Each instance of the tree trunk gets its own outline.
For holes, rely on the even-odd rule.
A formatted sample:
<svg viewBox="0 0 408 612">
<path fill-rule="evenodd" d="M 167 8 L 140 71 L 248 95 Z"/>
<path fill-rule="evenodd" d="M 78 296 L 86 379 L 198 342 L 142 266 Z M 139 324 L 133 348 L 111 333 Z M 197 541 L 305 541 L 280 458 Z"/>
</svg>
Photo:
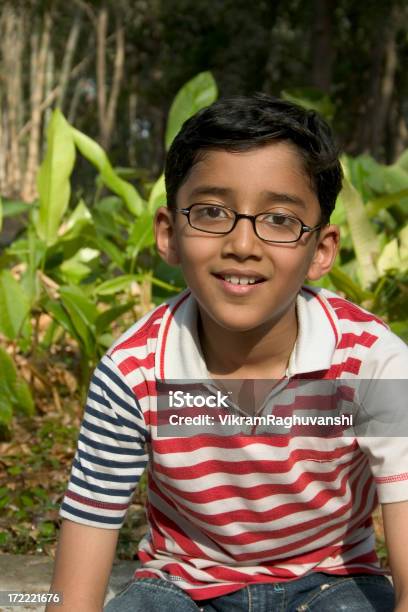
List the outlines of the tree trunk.
<svg viewBox="0 0 408 612">
<path fill-rule="evenodd" d="M 50 38 L 51 22 L 51 17 L 50 13 L 46 13 L 43 22 L 43 28 L 40 46 L 37 57 L 34 51 L 34 57 L 32 57 L 32 66 L 35 65 L 36 69 L 36 78 L 31 99 L 32 106 L 31 113 L 31 127 L 28 148 L 27 163 L 22 192 L 22 198 L 24 201 L 31 202 L 35 199 L 37 194 L 36 183 L 36 175 L 39 163 L 39 155 L 42 113 L 41 106 L 45 82 L 47 58 Z"/>
<path fill-rule="evenodd" d="M 314 24 L 312 30 L 312 82 L 314 86 L 326 93 L 330 92 L 332 81 L 332 71 L 334 58 L 333 37 L 333 16 L 336 8 L 337 0 L 313 0 L 312 4 L 314 16 Z"/>
<path fill-rule="evenodd" d="M 124 29 L 120 23 L 117 23 L 116 30 L 116 48 L 113 73 L 112 85 L 106 112 L 106 117 L 104 123 L 104 128 L 102 134 L 102 145 L 107 149 L 109 146 L 114 125 L 117 105 L 121 84 L 123 78 L 125 51 L 125 40 Z"/>
<path fill-rule="evenodd" d="M 385 133 L 387 122 L 387 116 L 390 108 L 397 64 L 396 39 L 397 31 L 399 26 L 398 21 L 399 10 L 394 5 L 388 17 L 388 8 L 384 15 L 380 14 L 377 21 L 377 26 L 375 30 L 375 41 L 382 41 L 381 45 L 377 43 L 372 45 L 370 73 L 370 87 L 368 95 L 364 96 L 365 103 L 360 110 L 359 132 L 357 138 L 357 152 L 368 152 L 380 159 L 385 159 L 385 152 L 382 144 L 385 139 Z"/>
<path fill-rule="evenodd" d="M 1 48 L 4 68 L 5 92 L 3 99 L 3 111 L 7 118 L 7 127 L 3 124 L 3 136 L 1 146 L 3 150 L 2 175 L 2 190 L 4 194 L 13 197 L 18 197 L 21 179 L 21 163 L 18 136 L 19 124 L 21 120 L 21 98 L 22 86 L 21 82 L 22 72 L 21 68 L 23 48 L 23 26 L 22 17 L 11 5 L 7 5 L 3 8 L 1 35 L 2 44 Z"/>
<path fill-rule="evenodd" d="M 117 16 L 115 35 L 116 48 L 113 68 L 113 72 L 109 96 L 107 96 L 107 69 L 106 62 L 108 10 L 105 5 L 100 10 L 96 22 L 97 52 L 97 96 L 100 140 L 101 144 L 105 149 L 109 149 L 115 118 L 118 99 L 124 70 L 125 48 L 125 38 L 124 29 Z"/>
<path fill-rule="evenodd" d="M 387 39 L 384 46 L 384 67 L 382 77 L 379 84 L 378 100 L 376 106 L 376 112 L 375 121 L 373 121 L 371 137 L 371 146 L 373 151 L 379 151 L 382 143 L 384 139 L 385 131 L 387 124 L 387 116 L 390 108 L 397 66 L 396 33 L 396 15 L 394 15 L 393 23 L 390 24 Z"/>
<path fill-rule="evenodd" d="M 129 124 L 128 129 L 129 135 L 128 158 L 128 162 L 130 167 L 137 168 L 137 159 L 135 141 L 135 129 L 137 117 L 137 105 L 138 101 L 137 88 L 137 82 L 135 76 L 131 80 L 131 89 L 128 100 L 128 116 Z"/>
<path fill-rule="evenodd" d="M 96 26 L 97 48 L 97 100 L 98 110 L 99 128 L 101 139 L 104 132 L 104 126 L 106 111 L 106 46 L 107 24 L 108 14 L 106 6 L 103 6 L 99 11 Z"/>
<path fill-rule="evenodd" d="M 63 111 L 64 105 L 65 97 L 70 77 L 70 75 L 81 28 L 81 14 L 77 13 L 73 23 L 67 40 L 59 81 L 59 91 L 56 104 Z"/>
</svg>

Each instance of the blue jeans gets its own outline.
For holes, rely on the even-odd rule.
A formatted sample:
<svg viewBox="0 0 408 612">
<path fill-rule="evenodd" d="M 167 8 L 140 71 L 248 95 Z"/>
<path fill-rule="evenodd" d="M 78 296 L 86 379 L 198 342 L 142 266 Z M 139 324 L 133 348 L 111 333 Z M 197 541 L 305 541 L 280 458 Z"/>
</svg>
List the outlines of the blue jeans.
<svg viewBox="0 0 408 612">
<path fill-rule="evenodd" d="M 392 612 L 394 608 L 394 589 L 386 577 L 373 575 L 333 576 L 321 573 L 311 573 L 303 577 L 289 582 L 253 584 L 247 586 L 233 593 L 207 600 L 193 601 L 191 597 L 173 583 L 160 579 L 146 578 L 133 581 L 104 608 L 104 612 L 281 612 Z"/>
</svg>

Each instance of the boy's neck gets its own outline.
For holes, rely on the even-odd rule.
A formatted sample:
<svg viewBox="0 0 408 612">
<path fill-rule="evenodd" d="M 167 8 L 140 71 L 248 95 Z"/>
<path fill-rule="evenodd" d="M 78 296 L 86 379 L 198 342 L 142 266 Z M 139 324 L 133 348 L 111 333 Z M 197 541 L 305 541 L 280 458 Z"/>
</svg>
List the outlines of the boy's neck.
<svg viewBox="0 0 408 612">
<path fill-rule="evenodd" d="M 231 331 L 220 327 L 205 313 L 200 312 L 198 326 L 200 340 L 209 375 L 213 378 L 279 379 L 285 375 L 291 354 L 297 338 L 298 326 L 295 303 L 278 321 L 268 326 L 244 332 Z"/>
</svg>

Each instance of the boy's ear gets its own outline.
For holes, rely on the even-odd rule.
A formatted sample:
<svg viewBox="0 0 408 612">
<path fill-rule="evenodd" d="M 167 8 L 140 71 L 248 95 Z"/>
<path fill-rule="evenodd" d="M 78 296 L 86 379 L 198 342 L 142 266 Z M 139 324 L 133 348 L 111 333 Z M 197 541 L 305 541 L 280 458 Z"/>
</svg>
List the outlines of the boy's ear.
<svg viewBox="0 0 408 612">
<path fill-rule="evenodd" d="M 334 263 L 338 250 L 340 235 L 339 228 L 335 225 L 329 225 L 322 228 L 319 235 L 315 249 L 312 261 L 309 267 L 306 279 L 313 281 L 319 280 L 319 279 L 330 271 Z"/>
<path fill-rule="evenodd" d="M 154 220 L 154 229 L 157 251 L 164 261 L 170 265 L 175 265 L 179 264 L 179 260 L 176 237 L 175 223 L 175 219 L 171 211 L 166 207 L 160 207 L 156 212 Z"/>
</svg>

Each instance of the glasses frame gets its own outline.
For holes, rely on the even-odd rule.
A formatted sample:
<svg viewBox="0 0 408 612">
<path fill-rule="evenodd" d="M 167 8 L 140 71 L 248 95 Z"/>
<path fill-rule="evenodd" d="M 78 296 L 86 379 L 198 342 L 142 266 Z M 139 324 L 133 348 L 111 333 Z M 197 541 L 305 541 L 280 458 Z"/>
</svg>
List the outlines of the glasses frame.
<svg viewBox="0 0 408 612">
<path fill-rule="evenodd" d="M 230 230 L 221 232 L 219 231 L 210 231 L 195 227 L 191 222 L 190 217 L 191 211 L 194 207 L 206 205 L 199 203 L 195 203 L 186 208 L 175 208 L 171 210 L 174 212 L 178 212 L 186 216 L 190 227 L 204 233 L 208 233 L 214 235 L 226 235 L 232 232 L 240 219 L 246 219 L 250 220 L 255 234 L 262 242 L 277 244 L 291 244 L 299 241 L 305 233 L 310 233 L 318 230 L 323 227 L 323 222 L 315 226 L 309 226 L 304 224 L 302 220 L 295 216 L 278 213 L 274 213 L 278 216 L 283 216 L 295 220 L 301 224 L 299 237 L 290 241 L 268 240 L 259 236 L 256 227 L 256 219 L 268 213 L 268 211 L 262 212 L 255 215 L 244 214 L 238 213 L 232 208 L 215 204 L 212 206 L 219 208 L 225 209 L 233 213 L 234 217 L 234 222 Z"/>
</svg>

